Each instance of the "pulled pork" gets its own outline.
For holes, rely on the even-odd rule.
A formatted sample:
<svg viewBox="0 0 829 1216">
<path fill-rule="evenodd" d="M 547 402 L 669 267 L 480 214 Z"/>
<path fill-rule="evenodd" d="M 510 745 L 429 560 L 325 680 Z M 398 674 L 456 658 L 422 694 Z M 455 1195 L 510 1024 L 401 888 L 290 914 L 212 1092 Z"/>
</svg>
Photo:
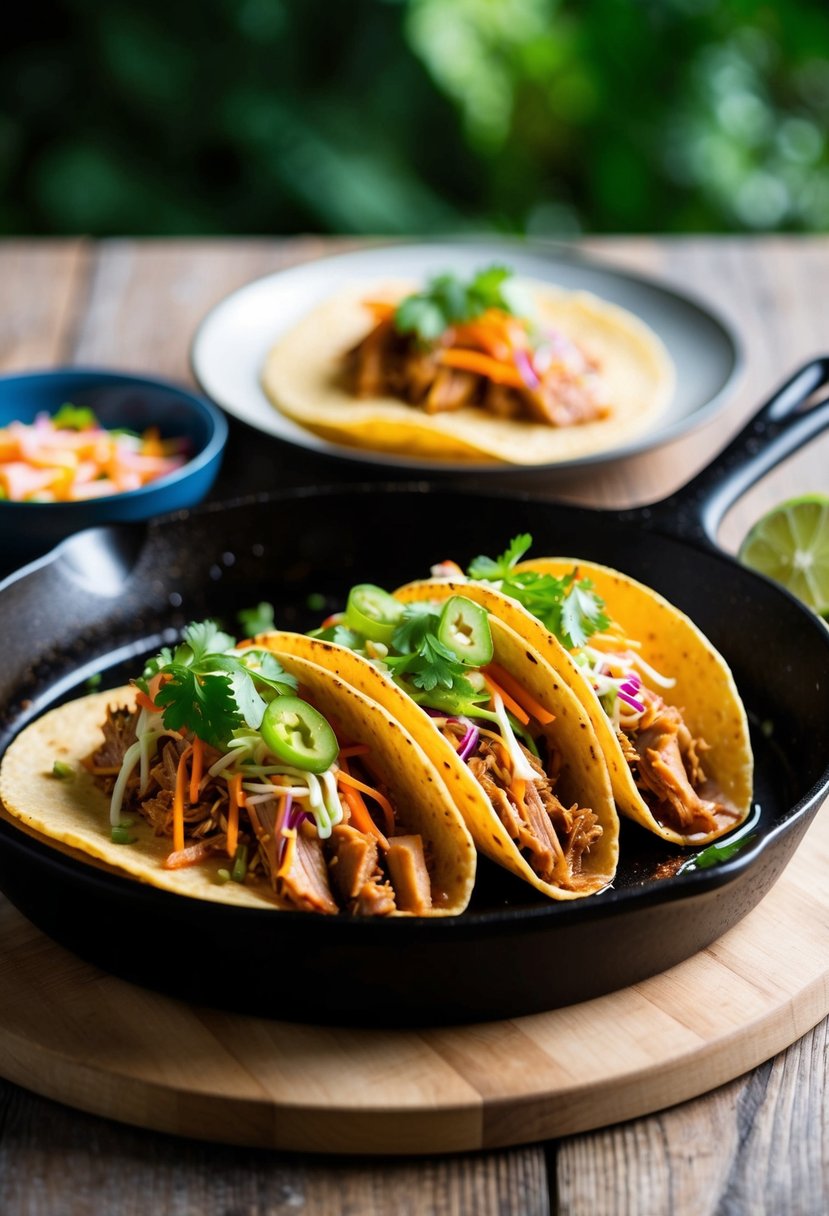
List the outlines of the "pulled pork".
<svg viewBox="0 0 829 1216">
<path fill-rule="evenodd" d="M 285 836 L 285 801 L 274 796 L 241 809 L 238 842 L 251 850 L 246 882 L 266 881 L 284 907 L 333 915 L 342 909 L 356 916 L 385 916 L 398 910 L 422 914 L 432 908 L 432 890 L 422 838 L 418 835 L 390 837 L 388 851 L 382 851 L 377 840 L 344 823 L 335 827 L 329 840 L 321 841 L 312 822 L 299 814 L 294 828 Z M 198 863 L 226 849 L 229 790 L 224 776 L 211 777 L 208 770 L 221 753 L 204 744 L 203 774 L 195 803 L 185 799 L 184 812 L 187 848 L 170 856 L 169 869 Z M 149 770 L 146 788 L 141 790 L 139 768 L 134 769 L 127 783 L 123 805 L 124 814 L 141 815 L 159 837 L 173 837 L 173 800 L 180 757 L 189 744 L 173 732 L 160 740 Z M 109 795 L 128 748 L 134 743 L 138 711 L 109 708 L 102 728 L 104 741 L 85 761 L 99 786 Z"/>
<path fill-rule="evenodd" d="M 706 777 L 699 755 L 709 749 L 703 739 L 693 737 L 683 719 L 681 709 L 666 704 L 660 696 L 645 687 L 638 694 L 647 707 L 634 729 L 617 733 L 626 760 L 631 768 L 638 788 L 659 822 L 687 836 L 707 835 L 729 820 L 738 818 L 737 812 L 723 801 L 721 794 Z"/>
<path fill-rule="evenodd" d="M 498 816 L 536 874 L 544 880 L 568 890 L 577 890 L 588 881 L 582 873 L 585 856 L 603 833 L 596 815 L 591 809 L 573 805 L 566 809 L 553 791 L 550 778 L 534 755 L 520 744 L 536 775 L 535 781 L 526 783 L 523 801 L 518 801 L 512 791 L 512 777 L 499 756 L 499 749 L 489 738 L 482 736 L 468 762 L 470 770 L 482 786 Z"/>
<path fill-rule="evenodd" d="M 508 346 L 503 353 L 504 363 L 490 357 L 494 376 L 447 365 L 450 350 L 491 356 L 491 350 L 481 348 L 475 325 L 450 326 L 437 342 L 424 346 L 414 334 L 396 331 L 393 313 L 381 319 L 366 337 L 346 354 L 343 368 L 346 385 L 351 393 L 360 398 L 393 396 L 432 415 L 474 407 L 501 418 L 528 420 L 554 427 L 574 426 L 607 417 L 611 410 L 602 396 L 598 362 L 561 335 L 555 335 L 553 349 L 542 368 L 530 349 L 521 352 L 522 360 L 520 367 Z"/>
</svg>

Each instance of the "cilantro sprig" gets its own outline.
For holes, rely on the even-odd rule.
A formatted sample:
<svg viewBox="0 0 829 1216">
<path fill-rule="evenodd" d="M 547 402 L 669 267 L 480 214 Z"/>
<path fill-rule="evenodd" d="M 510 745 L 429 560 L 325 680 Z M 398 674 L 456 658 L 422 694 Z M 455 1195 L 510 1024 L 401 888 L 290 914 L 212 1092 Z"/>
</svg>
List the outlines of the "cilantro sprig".
<svg viewBox="0 0 829 1216">
<path fill-rule="evenodd" d="M 407 296 L 397 307 L 394 319 L 397 332 L 415 334 L 419 340 L 426 343 L 435 341 L 453 324 L 472 320 L 491 309 L 512 313 L 514 309 L 504 287 L 513 272 L 504 266 L 494 265 L 481 270 L 466 282 L 450 272 L 430 278 L 424 290 Z"/>
<path fill-rule="evenodd" d="M 173 649 L 166 647 L 146 663 L 142 676 L 134 682 L 145 693 L 149 693 L 149 680 L 160 673 L 164 678 L 155 696 L 155 703 L 162 708 L 162 721 L 167 728 L 178 731 L 189 730 L 213 746 L 223 747 L 237 730 L 245 726 L 255 730 L 259 728 L 268 701 L 273 695 L 293 692 L 297 686 L 296 678 L 286 672 L 273 653 L 255 646 L 237 651 L 234 638 L 222 631 L 214 620 L 188 624 L 183 632 L 182 641 Z"/>
<path fill-rule="evenodd" d="M 532 544 L 532 535 L 525 533 L 513 538 L 504 553 L 494 559 L 479 555 L 468 566 L 467 575 L 470 579 L 494 584 L 498 590 L 516 600 L 535 617 L 569 650 L 585 645 L 592 635 L 608 627 L 610 623 L 603 600 L 594 590 L 592 580 L 582 577 L 574 570 L 560 578 L 535 571 L 519 571 L 515 568 Z"/>
<path fill-rule="evenodd" d="M 415 690 L 415 698 L 430 703 L 430 694 L 437 694 L 443 708 L 452 704 L 452 712 L 461 713 L 463 705 L 472 704 L 480 697 L 467 677 L 468 670 L 453 651 L 442 642 L 436 634 L 441 616 L 427 604 L 416 602 L 405 606 L 400 622 L 395 630 L 392 640 L 392 653 L 384 660 L 391 670 L 396 681 Z"/>
</svg>

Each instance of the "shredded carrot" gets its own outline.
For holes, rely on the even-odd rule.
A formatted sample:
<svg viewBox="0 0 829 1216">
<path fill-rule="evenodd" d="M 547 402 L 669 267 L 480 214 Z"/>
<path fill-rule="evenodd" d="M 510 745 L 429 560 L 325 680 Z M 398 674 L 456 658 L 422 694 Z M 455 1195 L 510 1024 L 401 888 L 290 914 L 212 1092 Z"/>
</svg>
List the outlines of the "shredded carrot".
<svg viewBox="0 0 829 1216">
<path fill-rule="evenodd" d="M 224 844 L 224 837 L 214 837 L 208 840 L 202 840 L 180 851 L 173 852 L 168 855 L 163 864 L 165 869 L 176 869 L 198 864 L 214 853 L 220 851 Z"/>
<path fill-rule="evenodd" d="M 143 691 L 139 690 L 136 694 L 136 701 L 139 706 L 151 713 L 157 713 L 161 712 L 161 708 L 156 705 Z"/>
<path fill-rule="evenodd" d="M 478 374 L 496 383 L 523 390 L 528 387 L 518 368 L 511 364 L 502 362 L 488 355 L 462 348 L 449 348 L 438 353 L 437 361 L 443 365 Z"/>
<path fill-rule="evenodd" d="M 243 774 L 235 773 L 228 783 L 230 797 L 228 815 L 227 838 L 227 852 L 229 857 L 235 857 L 238 840 L 239 816 L 239 808 L 245 804 L 245 797 L 241 789 Z"/>
<path fill-rule="evenodd" d="M 199 796 L 199 788 L 202 777 L 204 753 L 203 750 L 203 742 L 199 737 L 194 735 L 192 747 L 193 747 L 191 766 L 189 792 L 189 799 L 191 803 L 197 803 Z"/>
<path fill-rule="evenodd" d="M 488 669 L 482 670 L 482 674 L 485 682 L 491 693 L 496 694 L 500 696 L 506 708 L 524 725 L 529 724 L 529 716 L 525 711 L 488 673 Z"/>
<path fill-rule="evenodd" d="M 524 806 L 524 801 L 526 789 L 526 780 L 519 778 L 514 778 L 509 792 L 511 793 L 517 804 L 520 808 Z"/>
<path fill-rule="evenodd" d="M 339 755 L 340 760 L 356 756 L 364 756 L 369 754 L 370 750 L 369 746 L 365 744 L 355 744 L 353 745 L 347 745 L 340 748 Z"/>
<path fill-rule="evenodd" d="M 509 344 L 505 342 L 502 332 L 496 327 L 486 322 L 485 318 L 481 317 L 478 321 L 468 322 L 453 326 L 453 340 L 457 345 L 464 347 L 468 346 L 481 348 L 486 354 L 499 361 L 503 361 L 509 359 L 510 349 Z"/>
<path fill-rule="evenodd" d="M 341 771 L 337 776 L 339 781 L 360 791 L 370 797 L 379 804 L 383 813 L 386 829 L 389 834 L 393 834 L 395 826 L 393 809 L 388 799 L 379 791 L 354 777 L 348 773 Z"/>
<path fill-rule="evenodd" d="M 360 793 L 352 786 L 348 785 L 341 781 L 343 775 L 341 772 L 338 776 L 338 784 L 340 792 L 350 812 L 351 823 L 360 831 L 377 839 L 384 849 L 389 849 L 388 841 L 376 826 Z"/>
<path fill-rule="evenodd" d="M 523 707 L 530 716 L 534 718 L 542 725 L 547 725 L 555 720 L 555 715 L 543 706 L 509 673 L 496 663 L 488 665 L 487 671 L 492 673 L 499 685 L 509 693 L 515 701 Z"/>
<path fill-rule="evenodd" d="M 184 807 L 185 785 L 187 773 L 186 762 L 192 751 L 192 747 L 187 747 L 180 756 L 177 768 L 175 788 L 173 802 L 173 852 L 181 852 L 184 848 Z"/>
<path fill-rule="evenodd" d="M 363 306 L 370 311 L 371 311 L 377 321 L 389 318 L 393 315 L 396 310 L 396 305 L 389 301 L 369 299 L 363 301 Z"/>
<path fill-rule="evenodd" d="M 297 832 L 295 828 L 282 829 L 282 835 L 285 839 L 285 845 L 281 862 L 277 871 L 276 877 L 280 878 L 290 871 L 293 860 L 296 847 Z"/>
</svg>

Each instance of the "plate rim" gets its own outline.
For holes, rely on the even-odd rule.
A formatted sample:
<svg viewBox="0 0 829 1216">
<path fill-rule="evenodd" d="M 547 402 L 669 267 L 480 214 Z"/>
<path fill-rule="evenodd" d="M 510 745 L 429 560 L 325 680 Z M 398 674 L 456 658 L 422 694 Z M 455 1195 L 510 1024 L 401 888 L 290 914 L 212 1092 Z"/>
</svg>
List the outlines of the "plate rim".
<svg viewBox="0 0 829 1216">
<path fill-rule="evenodd" d="M 721 410 L 742 379 L 746 365 L 745 341 L 737 327 L 720 309 L 692 291 L 680 290 L 654 275 L 619 267 L 572 244 L 541 238 L 525 239 L 508 235 L 484 234 L 453 234 L 424 237 L 363 239 L 358 247 L 333 253 L 307 257 L 291 265 L 259 275 L 222 296 L 203 316 L 194 330 L 188 348 L 188 368 L 200 392 L 239 423 L 280 443 L 306 451 L 316 456 L 363 465 L 430 475 L 485 474 L 503 478 L 572 470 L 626 459 L 664 446 L 704 426 Z M 447 244 L 470 246 L 483 243 L 508 250 L 587 266 L 593 270 L 648 289 L 692 309 L 717 327 L 730 350 L 731 366 L 717 393 L 690 413 L 668 425 L 632 438 L 629 442 L 578 457 L 539 464 L 509 464 L 475 461 L 431 461 L 336 444 L 306 430 L 307 440 L 261 427 L 240 414 L 232 404 L 213 394 L 200 369 L 199 347 L 204 343 L 204 333 L 218 311 L 239 296 L 262 283 L 322 262 L 336 264 L 367 252 Z"/>
</svg>

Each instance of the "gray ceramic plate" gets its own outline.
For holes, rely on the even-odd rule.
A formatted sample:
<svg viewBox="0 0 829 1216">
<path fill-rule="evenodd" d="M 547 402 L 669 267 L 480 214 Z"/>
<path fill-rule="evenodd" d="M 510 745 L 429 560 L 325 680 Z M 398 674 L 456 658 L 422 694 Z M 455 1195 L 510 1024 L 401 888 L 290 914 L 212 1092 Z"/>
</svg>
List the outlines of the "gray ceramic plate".
<svg viewBox="0 0 829 1216">
<path fill-rule="evenodd" d="M 709 419 L 725 403 L 742 365 L 739 344 L 733 329 L 706 306 L 659 283 L 615 269 L 562 247 L 495 238 L 380 245 L 307 263 L 259 279 L 234 292 L 215 306 L 198 327 L 191 348 L 192 371 L 204 392 L 228 412 L 258 430 L 310 450 L 353 461 L 420 471 L 515 472 L 516 466 L 459 464 L 378 453 L 332 444 L 297 425 L 274 409 L 260 386 L 260 375 L 268 350 L 280 336 L 323 299 L 356 280 L 395 277 L 419 279 L 450 269 L 463 275 L 497 261 L 511 266 L 516 273 L 571 289 L 585 289 L 631 311 L 648 324 L 664 342 L 676 366 L 676 390 L 670 406 L 653 428 L 618 446 L 545 467 L 551 470 L 604 462 L 660 445 Z"/>
</svg>

